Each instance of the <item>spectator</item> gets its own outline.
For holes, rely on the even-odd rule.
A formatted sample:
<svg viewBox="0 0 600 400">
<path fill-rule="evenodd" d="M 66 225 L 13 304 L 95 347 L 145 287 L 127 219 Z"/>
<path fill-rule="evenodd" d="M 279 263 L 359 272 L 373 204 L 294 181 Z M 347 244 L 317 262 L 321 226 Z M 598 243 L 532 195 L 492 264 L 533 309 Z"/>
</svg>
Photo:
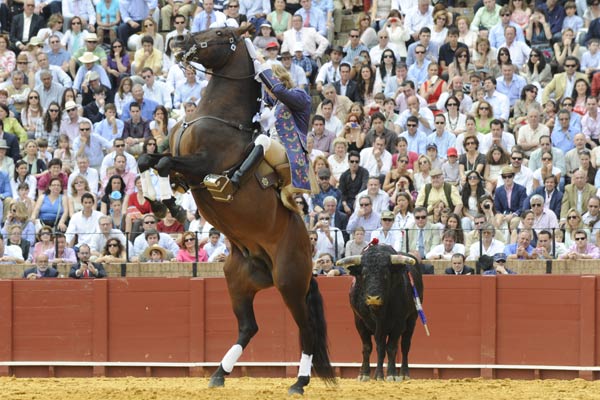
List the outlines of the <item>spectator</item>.
<svg viewBox="0 0 600 400">
<path fill-rule="evenodd" d="M 317 253 L 327 253 L 336 255 L 336 259 L 342 256 L 344 248 L 344 239 L 340 229 L 330 225 L 331 216 L 326 212 L 320 212 L 318 216 L 318 220 L 315 225 L 315 230 L 318 236 L 316 247 Z"/>
<path fill-rule="evenodd" d="M 496 212 L 502 215 L 504 222 L 510 224 L 511 219 L 520 216 L 522 209 L 523 203 L 527 197 L 526 188 L 514 182 L 515 176 L 515 172 L 512 166 L 507 166 L 502 169 L 502 176 L 503 184 L 496 189 L 494 204 Z"/>
<path fill-rule="evenodd" d="M 105 270 L 103 266 L 99 261 L 95 262 L 91 262 L 90 259 L 91 253 L 90 248 L 87 244 L 83 244 L 79 249 L 78 253 L 79 261 L 71 267 L 69 275 L 70 278 L 80 279 L 81 278 L 104 278 L 107 276 Z M 107 260 L 102 262 L 108 262 Z"/>
<path fill-rule="evenodd" d="M 358 206 L 354 211 L 349 220 L 347 229 L 351 231 L 355 229 L 356 227 L 361 226 L 365 229 L 365 240 L 370 243 L 372 232 L 376 229 L 380 227 L 380 214 L 373 211 L 373 205 L 369 196 L 364 195 L 358 199 Z"/>
<path fill-rule="evenodd" d="M 408 232 L 409 249 L 416 251 L 422 261 L 424 260 L 427 253 L 440 243 L 440 236 L 434 225 L 427 220 L 427 209 L 423 207 L 417 207 L 414 212 L 415 224 Z"/>
<path fill-rule="evenodd" d="M 197 235 L 193 232 L 187 231 L 182 234 L 181 239 L 182 247 L 178 254 L 176 258 L 178 262 L 206 262 L 208 259 L 208 254 L 202 247 L 198 240 Z"/>
<path fill-rule="evenodd" d="M 320 253 L 318 258 L 314 264 L 313 269 L 313 275 L 316 276 L 320 275 L 333 276 L 338 276 L 346 274 L 345 270 L 341 267 L 335 267 L 333 257 L 330 253 Z"/>
<path fill-rule="evenodd" d="M 425 255 L 428 260 L 440 259 L 438 260 L 450 260 L 452 256 L 456 253 L 465 254 L 465 249 L 464 244 L 458 243 L 456 241 L 456 231 L 452 229 L 447 229 L 444 233 L 442 237 L 442 243 L 435 246 Z"/>
<path fill-rule="evenodd" d="M 35 262 L 35 266 L 24 271 L 23 278 L 29 279 L 31 280 L 45 278 L 55 278 L 59 275 L 57 270 L 49 265 L 48 260 L 48 255 L 42 254 L 36 258 Z"/>
<path fill-rule="evenodd" d="M 451 266 L 445 270 L 445 275 L 474 275 L 476 270 L 464 264 L 465 260 L 465 256 L 460 253 L 456 253 L 451 256 Z"/>
<path fill-rule="evenodd" d="M 518 184 L 522 186 L 526 189 L 527 194 L 529 195 L 532 189 L 533 183 L 533 172 L 527 167 L 523 165 L 523 161 L 524 155 L 522 151 L 517 148 L 514 148 L 511 153 L 511 164 L 509 167 L 513 168 L 514 178 L 514 183 Z M 504 184 L 503 178 L 501 174 L 497 184 L 499 186 Z"/>
<path fill-rule="evenodd" d="M 595 195 L 597 191 L 595 187 L 587 182 L 585 173 L 578 169 L 573 175 L 573 183 L 566 185 L 562 200 L 560 218 L 560 222 L 561 226 L 565 224 L 568 210 L 573 208 L 580 214 L 585 210 L 584 208 L 591 197 Z"/>
<path fill-rule="evenodd" d="M 231 253 L 231 244 L 228 238 L 224 236 L 223 242 L 213 253 L 209 258 L 207 262 L 225 262 Z"/>
<path fill-rule="evenodd" d="M 54 232 L 54 238 L 55 246 L 48 250 L 44 254 L 48 256 L 50 263 L 54 264 L 58 264 L 65 263 L 73 264 L 77 262 L 76 254 L 73 248 L 67 247 L 67 242 L 64 234 L 60 232 Z"/>
<path fill-rule="evenodd" d="M 430 213 L 432 210 L 432 205 L 437 203 L 438 201 L 442 201 L 446 207 L 450 208 L 455 213 L 459 215 L 462 213 L 463 204 L 459 193 L 457 187 L 448 182 L 444 182 L 442 170 L 436 168 L 432 170 L 430 174 L 431 178 L 431 183 L 427 183 L 420 192 L 415 203 L 417 207 L 425 207 Z"/>
<path fill-rule="evenodd" d="M 533 254 L 533 250 L 535 248 L 531 245 L 532 235 L 532 231 L 525 229 L 519 232 L 517 238 L 517 242 L 506 246 L 504 252 L 508 257 L 510 259 L 515 259 L 524 260 L 537 258 Z"/>
<path fill-rule="evenodd" d="M 363 249 L 369 244 L 364 240 L 365 236 L 365 229 L 359 226 L 352 232 L 353 238 L 346 242 L 345 253 L 344 252 L 345 257 L 348 257 L 362 254 Z"/>
<path fill-rule="evenodd" d="M 171 256 L 168 251 L 156 243 L 154 243 L 145 249 L 143 254 L 140 257 L 140 262 L 157 263 L 161 263 L 170 261 Z M 147 239 L 150 240 L 150 238 Z"/>
<path fill-rule="evenodd" d="M 98 223 L 94 230 L 94 234 L 92 237 L 91 243 L 89 244 L 91 253 L 94 256 L 99 257 L 103 255 L 101 251 L 106 248 L 106 244 L 109 239 L 117 239 L 121 244 L 124 249 L 127 240 L 122 231 L 114 227 L 110 216 L 103 215 L 98 218 Z"/>
<path fill-rule="evenodd" d="M 588 259 L 596 259 L 600 258 L 600 249 L 596 246 L 588 242 L 588 233 L 583 229 L 579 229 L 575 231 L 574 240 L 573 244 L 568 248 L 567 253 L 562 255 L 560 258 L 569 260 Z"/>
<path fill-rule="evenodd" d="M 598 239 L 598 233 L 600 230 L 600 199 L 596 196 L 591 196 L 587 203 L 587 211 L 582 215 L 582 219 L 585 227 L 589 229 L 591 233 L 590 242 L 596 245 L 600 244 L 600 242 Z"/>
<path fill-rule="evenodd" d="M 78 157 L 85 154 L 88 158 L 91 166 L 94 168 L 99 168 L 102 162 L 104 154 L 103 150 L 109 150 L 112 146 L 111 142 L 99 135 L 91 132 L 91 123 L 87 120 L 82 120 L 79 124 L 79 136 L 76 137 L 73 142 L 73 149 L 77 156 Z"/>
<path fill-rule="evenodd" d="M 538 259 L 543 260 L 554 259 L 559 257 L 566 252 L 566 248 L 565 248 L 563 243 L 555 242 L 555 250 L 553 250 L 552 238 L 552 234 L 550 230 L 543 230 L 538 233 L 537 245 L 534 251 L 534 255 L 536 255 Z"/>
<path fill-rule="evenodd" d="M 369 176 L 369 172 L 364 168 L 359 165 L 360 161 L 360 153 L 351 150 L 348 156 L 349 168 L 340 177 L 338 188 L 341 194 L 340 205 L 344 212 L 348 215 L 352 214 L 354 207 L 356 197 L 358 193 L 366 189 Z"/>
<path fill-rule="evenodd" d="M 102 256 L 96 259 L 96 262 L 101 263 L 123 263 L 127 262 L 127 254 L 125 248 L 122 243 L 118 238 L 111 237 L 107 240 L 102 252 Z"/>
<path fill-rule="evenodd" d="M 492 269 L 485 271 L 482 275 L 502 275 L 506 274 L 510 275 L 512 274 L 516 274 L 515 272 L 509 269 L 505 266 L 507 259 L 507 255 L 504 253 L 498 253 L 494 255 L 493 261 L 493 265 Z"/>
<path fill-rule="evenodd" d="M 103 214 L 95 210 L 96 202 L 94 196 L 89 193 L 84 193 L 81 197 L 81 201 L 83 208 L 81 211 L 75 213 L 70 220 L 66 233 L 66 237 L 70 247 L 82 244 L 90 244 L 93 240 L 95 228 L 98 224 L 99 219 Z"/>
<path fill-rule="evenodd" d="M 542 104 L 546 104 L 553 93 L 554 99 L 561 100 L 569 96 L 573 91 L 575 81 L 579 79 L 583 79 L 588 82 L 587 76 L 583 72 L 578 72 L 579 68 L 579 61 L 577 57 L 571 56 L 567 56 L 564 64 L 565 72 L 556 74 L 549 84 L 545 86 L 542 96 Z"/>
</svg>

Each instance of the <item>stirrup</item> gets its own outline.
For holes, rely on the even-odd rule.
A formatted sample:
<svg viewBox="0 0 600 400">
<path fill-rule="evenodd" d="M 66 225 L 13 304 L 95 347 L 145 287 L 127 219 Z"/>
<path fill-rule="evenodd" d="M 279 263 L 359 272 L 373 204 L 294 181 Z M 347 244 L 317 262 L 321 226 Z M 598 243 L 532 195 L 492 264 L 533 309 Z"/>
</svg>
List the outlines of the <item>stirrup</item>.
<svg viewBox="0 0 600 400">
<path fill-rule="evenodd" d="M 207 189 L 210 193 L 214 200 L 222 202 L 231 202 L 233 199 L 233 195 L 237 190 L 235 186 L 232 182 L 228 177 L 223 175 L 209 174 L 204 178 L 203 182 Z"/>
</svg>

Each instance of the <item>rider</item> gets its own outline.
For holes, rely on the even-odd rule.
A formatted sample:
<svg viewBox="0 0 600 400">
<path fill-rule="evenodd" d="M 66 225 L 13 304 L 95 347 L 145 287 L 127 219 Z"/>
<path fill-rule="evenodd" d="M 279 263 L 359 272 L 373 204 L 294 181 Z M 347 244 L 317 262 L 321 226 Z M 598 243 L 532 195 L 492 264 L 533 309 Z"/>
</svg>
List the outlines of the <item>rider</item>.
<svg viewBox="0 0 600 400">
<path fill-rule="evenodd" d="M 264 158 L 278 173 L 282 182 L 281 197 L 285 206 L 293 210 L 298 209 L 293 199 L 293 193 L 300 192 L 312 193 L 316 181 L 311 175 L 310 161 L 306 149 L 306 141 L 311 108 L 311 99 L 305 91 L 294 87 L 291 77 L 287 70 L 278 64 L 267 64 L 259 54 L 254 62 L 257 75 L 256 79 L 263 83 L 266 94 L 264 101 L 270 107 L 273 114 L 271 131 L 275 131 L 279 141 L 273 139 L 264 134 L 259 135 L 255 141 L 255 147 L 236 173 L 232 178 L 232 182 L 238 186 L 244 174 L 250 170 Z"/>
</svg>

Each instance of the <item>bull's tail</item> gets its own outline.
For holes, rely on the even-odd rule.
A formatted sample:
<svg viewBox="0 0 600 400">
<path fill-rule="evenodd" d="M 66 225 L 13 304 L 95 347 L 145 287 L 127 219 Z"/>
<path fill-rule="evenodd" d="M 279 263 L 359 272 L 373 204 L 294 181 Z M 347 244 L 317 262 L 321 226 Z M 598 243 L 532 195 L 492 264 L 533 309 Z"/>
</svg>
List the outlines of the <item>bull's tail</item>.
<svg viewBox="0 0 600 400">
<path fill-rule="evenodd" d="M 309 328 L 313 335 L 313 357 L 312 361 L 313 367 L 317 375 L 321 378 L 328 384 L 335 384 L 336 382 L 334 371 L 331 365 L 329 356 L 327 330 L 326 321 L 324 315 L 323 301 L 316 279 L 312 276 L 308 293 L 306 297 L 306 301 L 309 317 Z"/>
</svg>

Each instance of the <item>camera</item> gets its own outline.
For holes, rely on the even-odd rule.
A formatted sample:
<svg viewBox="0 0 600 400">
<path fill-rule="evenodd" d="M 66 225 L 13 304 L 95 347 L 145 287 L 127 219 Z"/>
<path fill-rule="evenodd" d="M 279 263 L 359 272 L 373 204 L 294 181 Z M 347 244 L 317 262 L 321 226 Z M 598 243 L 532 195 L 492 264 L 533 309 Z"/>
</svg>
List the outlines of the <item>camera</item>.
<svg viewBox="0 0 600 400">
<path fill-rule="evenodd" d="M 359 124 L 355 122 L 351 122 L 350 127 L 351 125 L 351 128 L 355 129 L 359 127 Z"/>
</svg>

